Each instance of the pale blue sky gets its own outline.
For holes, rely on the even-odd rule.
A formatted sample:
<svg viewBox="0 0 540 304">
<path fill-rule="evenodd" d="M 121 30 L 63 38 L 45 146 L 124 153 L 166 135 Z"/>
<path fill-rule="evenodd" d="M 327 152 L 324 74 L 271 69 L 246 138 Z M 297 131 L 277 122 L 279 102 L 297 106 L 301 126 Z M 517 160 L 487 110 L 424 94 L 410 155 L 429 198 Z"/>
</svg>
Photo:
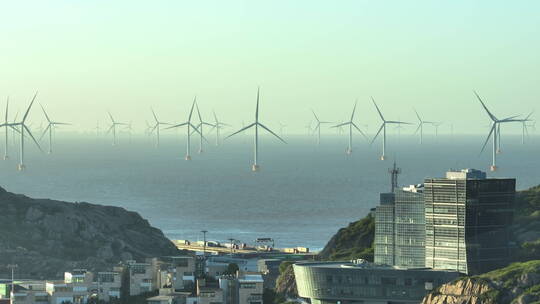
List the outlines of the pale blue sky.
<svg viewBox="0 0 540 304">
<path fill-rule="evenodd" d="M 486 117 L 471 92 L 477 89 L 495 113 L 501 116 L 530 112 L 539 104 L 540 90 L 540 1 L 157 1 L 5 1 L 0 4 L 0 97 L 11 95 L 16 109 L 25 107 L 34 90 L 40 90 L 39 100 L 57 120 L 78 122 L 77 128 L 92 128 L 98 119 L 105 123 L 108 109 L 121 121 L 131 121 L 141 129 L 150 117 L 150 105 L 166 121 L 184 121 L 193 96 L 197 94 L 202 109 L 209 119 L 212 108 L 227 122 L 238 126 L 242 120 L 251 121 L 257 85 L 261 85 L 261 119 L 274 127 L 279 121 L 289 125 L 291 131 L 303 132 L 303 126 L 312 119 L 309 109 L 314 108 L 323 119 L 335 121 L 346 119 L 357 97 L 359 101 L 357 123 L 369 123 L 372 133 L 379 121 L 369 99 L 373 95 L 388 118 L 415 121 L 413 105 L 428 119 L 454 123 L 456 132 L 485 133 Z M 37 107 L 29 118 L 37 123 L 43 119 Z M 508 129 L 518 133 L 519 126 Z"/>
</svg>

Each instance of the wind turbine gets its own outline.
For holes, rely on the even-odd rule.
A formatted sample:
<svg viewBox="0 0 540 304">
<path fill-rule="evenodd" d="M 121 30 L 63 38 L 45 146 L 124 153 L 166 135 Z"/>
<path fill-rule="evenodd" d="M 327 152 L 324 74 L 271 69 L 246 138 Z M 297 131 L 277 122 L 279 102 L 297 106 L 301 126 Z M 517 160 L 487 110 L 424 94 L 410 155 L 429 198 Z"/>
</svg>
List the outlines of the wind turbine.
<svg viewBox="0 0 540 304">
<path fill-rule="evenodd" d="M 422 120 L 422 119 L 418 112 L 417 112 L 415 108 L 414 110 L 418 120 L 419 121 L 418 126 L 414 134 L 417 134 L 419 130 L 420 132 L 420 144 L 424 143 L 423 142 L 423 127 L 425 124 L 429 124 L 434 125 L 435 123 L 436 122 L 426 121 Z"/>
<path fill-rule="evenodd" d="M 483 145 L 480 153 L 483 152 L 491 136 L 493 135 L 493 143 L 492 160 L 492 164 L 490 167 L 490 171 L 495 171 L 498 169 L 496 163 L 496 157 L 498 146 L 497 142 L 501 139 L 497 136 L 500 130 L 500 124 L 504 123 L 521 121 L 514 119 L 520 115 L 513 116 L 503 119 L 499 119 L 491 113 L 475 90 L 474 93 L 484 109 L 492 121 L 492 126 L 488 135 Z"/>
<path fill-rule="evenodd" d="M 530 119 L 531 115 L 532 117 L 533 112 L 530 112 L 524 119 L 518 120 L 521 122 L 522 126 L 522 144 L 525 144 L 525 135 L 529 135 L 526 122 L 532 121 Z"/>
<path fill-rule="evenodd" d="M 24 162 L 24 146 L 25 130 L 34 142 L 41 152 L 42 150 L 39 144 L 32 134 L 30 130 L 26 124 L 25 123 L 30 111 L 33 104 L 36 98 L 38 93 L 36 92 L 32 99 L 30 104 L 27 109 L 21 121 L 12 123 L 11 126 L 14 127 L 19 126 L 20 130 L 18 130 L 20 134 L 20 162 L 18 165 L 18 171 L 22 171 L 26 168 Z"/>
<path fill-rule="evenodd" d="M 209 131 L 212 131 L 215 127 L 216 131 L 216 141 L 215 143 L 217 147 L 219 145 L 220 133 L 220 129 L 221 129 L 225 126 L 231 126 L 227 124 L 219 121 L 215 111 L 213 111 L 214 119 L 214 123 L 213 128 Z"/>
<path fill-rule="evenodd" d="M 0 125 L 0 127 L 4 127 L 5 129 L 5 147 L 4 160 L 6 160 L 9 158 L 8 153 L 8 140 L 9 128 L 12 127 L 8 121 L 9 100 L 9 96 L 8 96 L 6 101 L 6 105 L 5 116 L 4 124 Z"/>
<path fill-rule="evenodd" d="M 149 135 L 155 131 L 156 131 L 156 147 L 159 147 L 160 143 L 160 126 L 163 125 L 170 125 L 170 123 L 162 122 L 159 120 L 158 119 L 152 107 L 151 110 L 155 122 L 154 126 L 149 125 L 147 121 L 148 128 L 147 131 Z"/>
<path fill-rule="evenodd" d="M 397 121 L 385 120 L 385 119 L 380 110 L 373 97 L 371 97 L 373 103 L 382 121 L 382 123 L 378 131 L 375 136 L 371 142 L 372 144 L 376 139 L 382 130 L 384 132 L 383 133 L 382 154 L 379 160 L 385 160 L 386 158 L 385 151 L 386 153 L 386 125 L 389 124 L 411 124 L 407 122 Z"/>
<path fill-rule="evenodd" d="M 259 168 L 258 161 L 258 140 L 259 142 L 258 133 L 258 128 L 260 127 L 264 129 L 276 137 L 284 143 L 286 143 L 283 139 L 264 125 L 259 122 L 259 102 L 260 90 L 258 87 L 257 94 L 256 106 L 255 117 L 255 122 L 237 131 L 226 137 L 226 139 L 234 135 L 242 132 L 253 127 L 255 128 L 254 137 L 254 162 L 252 166 L 252 171 L 258 171 L 260 167 Z"/>
<path fill-rule="evenodd" d="M 192 127 L 195 132 L 201 133 L 191 122 L 192 115 L 196 104 L 196 96 L 193 101 L 191 109 L 189 114 L 188 119 L 186 122 L 174 125 L 167 128 L 166 129 L 176 128 L 184 126 L 187 126 L 187 149 L 186 153 L 185 160 L 191 160 L 190 150 L 191 148 L 191 129 Z"/>
<path fill-rule="evenodd" d="M 435 136 L 438 137 L 438 131 L 439 127 L 444 123 L 441 122 L 436 122 L 434 123 L 433 124 L 434 128 L 435 126 Z"/>
<path fill-rule="evenodd" d="M 107 132 L 108 133 L 110 133 L 112 130 L 113 137 L 113 141 L 112 145 L 115 146 L 117 143 L 116 132 L 117 134 L 116 129 L 117 125 L 126 125 L 128 124 L 117 122 L 115 121 L 111 113 L 109 111 L 108 114 L 111 120 L 111 125 Z"/>
<path fill-rule="evenodd" d="M 49 148 L 48 153 L 51 154 L 52 152 L 52 136 L 53 128 L 54 128 L 58 125 L 71 125 L 68 123 L 66 123 L 51 121 L 43 106 L 40 104 L 41 107 L 45 117 L 47 120 L 48 124 L 46 128 L 44 130 L 40 138 L 40 141 L 47 132 L 49 132 Z"/>
<path fill-rule="evenodd" d="M 359 132 L 367 139 L 366 135 L 365 134 L 354 122 L 354 118 L 355 112 L 357 105 L 357 101 L 355 101 L 355 102 L 351 116 L 349 121 L 345 122 L 342 123 L 334 126 L 334 128 L 338 128 L 338 129 L 344 126 L 349 126 L 349 136 L 348 147 L 346 151 L 346 153 L 350 155 L 352 152 L 352 141 L 353 127 Z"/>
<path fill-rule="evenodd" d="M 312 109 L 312 112 L 314 116 L 316 121 L 316 125 L 315 126 L 314 131 L 317 132 L 317 145 L 320 145 L 321 133 L 321 125 L 324 124 L 328 124 L 332 122 L 326 121 L 320 121 L 318 117 Z M 311 129 L 311 124 L 310 122 L 309 128 Z"/>
<path fill-rule="evenodd" d="M 198 132 L 200 136 L 200 140 L 199 142 L 200 144 L 198 153 L 201 154 L 203 153 L 203 140 L 207 141 L 208 142 L 204 136 L 203 135 L 203 126 L 205 125 L 209 126 L 214 127 L 214 125 L 207 122 L 203 121 L 198 105 L 198 103 L 195 103 L 199 120 L 199 123 L 196 129 Z"/>
</svg>

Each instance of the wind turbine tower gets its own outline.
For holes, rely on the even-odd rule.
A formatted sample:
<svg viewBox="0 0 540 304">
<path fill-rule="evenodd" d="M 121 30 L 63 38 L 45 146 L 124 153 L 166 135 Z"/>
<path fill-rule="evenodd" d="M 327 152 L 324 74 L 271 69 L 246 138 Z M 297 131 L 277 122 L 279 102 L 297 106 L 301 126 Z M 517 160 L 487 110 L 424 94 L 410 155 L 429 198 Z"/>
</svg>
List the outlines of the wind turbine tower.
<svg viewBox="0 0 540 304">
<path fill-rule="evenodd" d="M 193 101 L 191 109 L 189 114 L 188 119 L 186 122 L 174 125 L 167 128 L 168 129 L 174 128 L 178 128 L 183 126 L 187 126 L 187 149 L 186 153 L 185 160 L 191 160 L 191 153 L 190 155 L 191 147 L 191 131 L 192 127 L 195 132 L 201 133 L 191 122 L 191 120 L 196 103 L 196 96 Z"/>
<path fill-rule="evenodd" d="M 163 125 L 171 125 L 168 123 L 162 122 L 158 120 L 157 116 L 154 111 L 152 107 L 151 110 L 155 123 L 153 127 L 150 126 L 149 131 L 149 133 L 154 133 L 152 132 L 156 131 L 156 147 L 159 147 L 160 143 L 160 126 Z"/>
<path fill-rule="evenodd" d="M 12 123 L 10 126 L 14 127 L 19 126 L 20 130 L 18 130 L 20 134 L 20 162 L 18 165 L 18 170 L 21 171 L 25 170 L 26 167 L 24 163 L 24 148 L 25 130 L 34 142 L 41 152 L 42 151 L 40 146 L 28 127 L 25 123 L 34 102 L 37 96 L 37 91 L 32 99 L 30 104 L 27 109 L 21 121 Z"/>
<path fill-rule="evenodd" d="M 375 136 L 371 142 L 372 144 L 376 139 L 382 130 L 384 132 L 383 133 L 382 154 L 379 160 L 385 160 L 386 158 L 385 151 L 386 153 L 386 125 L 389 124 L 411 124 L 407 122 L 397 121 L 386 120 L 383 115 L 375 101 L 373 97 L 372 96 L 372 101 L 382 121 L 382 123 L 378 131 Z"/>
<path fill-rule="evenodd" d="M 210 123 L 206 122 L 202 119 L 202 116 L 200 110 L 198 106 L 198 103 L 195 103 L 199 120 L 199 124 L 196 129 L 197 129 L 200 136 L 199 144 L 199 149 L 198 153 L 201 154 L 203 153 L 203 140 L 206 141 L 207 141 L 205 137 L 203 135 L 203 126 L 205 125 L 209 126 L 214 127 L 214 125 Z"/>
<path fill-rule="evenodd" d="M 355 102 L 351 116 L 349 121 L 345 122 L 342 123 L 334 126 L 334 128 L 338 128 L 338 129 L 344 126 L 349 126 L 349 130 L 348 147 L 345 153 L 349 155 L 352 154 L 352 141 L 353 127 L 363 136 L 367 139 L 366 135 L 365 134 L 354 122 L 354 118 L 355 112 L 357 105 L 357 101 L 355 101 Z"/>
<path fill-rule="evenodd" d="M 428 121 L 424 121 L 416 110 L 415 108 L 414 110 L 418 120 L 418 126 L 414 134 L 417 134 L 420 130 L 420 144 L 424 143 L 423 142 L 423 126 L 426 124 L 430 124 L 434 125 L 434 122 Z"/>
<path fill-rule="evenodd" d="M 113 136 L 113 140 L 112 145 L 115 146 L 116 146 L 117 142 L 117 136 L 116 138 L 117 131 L 116 127 L 119 125 L 127 125 L 124 123 L 116 122 L 113 117 L 111 113 L 109 112 L 108 114 L 111 120 L 111 125 L 107 132 L 108 133 L 110 133 L 112 131 Z"/>
<path fill-rule="evenodd" d="M 500 124 L 504 123 L 520 121 L 519 119 L 514 119 L 520 115 L 510 117 L 503 119 L 498 119 L 495 115 L 491 113 L 475 90 L 474 93 L 484 109 L 492 121 L 492 126 L 488 135 L 483 145 L 480 153 L 483 152 L 491 136 L 493 135 L 493 140 L 492 163 L 490 169 L 492 172 L 498 169 L 496 162 L 496 156 L 498 148 L 498 143 L 499 139 L 498 134 L 500 130 Z"/>
<path fill-rule="evenodd" d="M 56 122 L 51 120 L 45 110 L 43 106 L 40 104 L 41 107 L 48 124 L 46 128 L 44 130 L 40 138 L 41 139 L 47 132 L 48 130 L 49 136 L 49 148 L 48 153 L 51 154 L 52 152 L 52 137 L 53 129 L 58 125 L 71 125 L 68 123 Z"/>
<path fill-rule="evenodd" d="M 254 134 L 254 162 L 252 166 L 252 171 L 257 172 L 260 168 L 258 162 L 258 153 L 259 131 L 259 126 L 276 137 L 284 143 L 286 143 L 283 139 L 263 124 L 259 122 L 259 102 L 260 90 L 258 87 L 257 94 L 256 106 L 255 117 L 255 122 L 237 131 L 226 137 L 226 139 L 253 127 L 255 131 Z"/>
<path fill-rule="evenodd" d="M 314 116 L 316 121 L 316 125 L 315 126 L 314 131 L 317 132 L 317 145 L 320 145 L 321 133 L 321 125 L 332 123 L 328 121 L 320 121 L 318 117 L 312 109 L 312 112 Z M 311 124 L 310 122 L 309 128 L 311 129 Z"/>
<path fill-rule="evenodd" d="M 3 123 L 0 127 L 4 127 L 5 129 L 5 147 L 4 160 L 6 160 L 9 158 L 8 153 L 8 140 L 9 128 L 11 128 L 10 124 L 8 120 L 9 102 L 9 97 L 7 97 L 6 104 L 5 116 L 4 125 Z"/>
</svg>

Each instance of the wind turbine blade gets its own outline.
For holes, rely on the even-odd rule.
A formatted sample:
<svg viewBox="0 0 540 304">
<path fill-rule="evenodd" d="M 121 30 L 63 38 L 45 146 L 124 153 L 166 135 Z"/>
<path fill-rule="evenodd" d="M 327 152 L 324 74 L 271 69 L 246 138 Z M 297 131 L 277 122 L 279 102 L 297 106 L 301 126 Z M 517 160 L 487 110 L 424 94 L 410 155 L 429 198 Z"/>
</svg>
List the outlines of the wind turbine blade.
<svg viewBox="0 0 540 304">
<path fill-rule="evenodd" d="M 214 110 L 213 109 L 213 114 L 215 121 L 216 125 L 219 125 L 219 122 L 216 114 Z"/>
<path fill-rule="evenodd" d="M 5 122 L 7 125 L 8 121 L 8 117 L 9 103 L 9 95 L 7 98 L 6 105 L 5 118 Z"/>
<path fill-rule="evenodd" d="M 50 123 L 49 123 L 42 133 L 39 140 L 41 141 L 42 139 L 46 134 L 49 129 L 50 129 L 51 125 Z"/>
<path fill-rule="evenodd" d="M 22 124 L 21 126 L 26 130 L 28 134 L 32 139 L 37 146 L 40 151 L 43 152 L 43 151 L 38 142 L 34 137 L 30 130 L 26 125 Z"/>
<path fill-rule="evenodd" d="M 515 118 L 519 117 L 521 115 L 514 115 L 516 116 L 512 116 L 498 121 L 499 122 L 508 122 L 523 121 L 521 120 L 516 120 Z"/>
<path fill-rule="evenodd" d="M 202 118 L 198 105 L 198 103 L 196 103 L 196 109 L 198 114 L 199 120 L 202 124 L 202 121 L 203 123 Z"/>
<path fill-rule="evenodd" d="M 191 119 L 193 112 L 196 102 L 196 97 L 195 95 L 192 105 L 188 119 L 188 123 L 191 122 Z"/>
<path fill-rule="evenodd" d="M 259 108 L 259 99 L 260 91 L 260 87 L 258 87 L 257 94 L 256 107 L 255 120 L 256 124 L 258 122 Z"/>
<path fill-rule="evenodd" d="M 384 122 L 383 122 L 380 127 L 378 131 L 372 140 L 370 144 L 374 144 L 373 143 L 376 139 L 382 130 L 385 124 Z"/>
<path fill-rule="evenodd" d="M 31 101 L 30 105 L 28 107 L 26 112 L 23 117 L 22 122 L 24 123 L 27 117 L 34 102 L 37 96 L 38 92 L 36 92 Z"/>
<path fill-rule="evenodd" d="M 357 99 L 355 102 L 351 116 L 350 122 L 352 122 L 354 118 L 355 112 L 357 105 Z"/>
<path fill-rule="evenodd" d="M 420 123 L 422 123 L 423 122 L 421 118 L 416 109 L 414 109 L 416 115 Z"/>
<path fill-rule="evenodd" d="M 402 124 L 411 125 L 411 123 L 399 121 L 386 121 L 386 123 L 391 124 Z"/>
<path fill-rule="evenodd" d="M 260 126 L 270 133 L 276 137 L 284 143 L 286 143 L 286 141 L 285 141 L 275 133 L 265 126 L 263 124 L 259 123 L 257 124 Z"/>
<path fill-rule="evenodd" d="M 115 123 L 114 119 L 111 113 L 109 111 L 108 114 L 113 124 Z"/>
<path fill-rule="evenodd" d="M 190 123 L 186 122 L 184 123 L 173 125 L 169 127 L 165 128 L 165 130 L 179 127 L 184 126 Z"/>
<path fill-rule="evenodd" d="M 349 124 L 352 122 L 345 122 L 334 126 L 331 127 L 333 128 L 338 128 Z"/>
<path fill-rule="evenodd" d="M 112 124 L 107 131 L 106 134 L 109 134 L 111 132 L 115 125 L 113 124 Z"/>
<path fill-rule="evenodd" d="M 483 152 L 490 138 L 494 131 L 497 126 L 496 122 L 495 124 L 494 122 L 493 125 L 484 143 L 480 152 L 480 154 Z"/>
<path fill-rule="evenodd" d="M 319 119 L 315 113 L 313 109 L 311 110 L 317 122 L 320 122 Z"/>
<path fill-rule="evenodd" d="M 378 106 L 374 100 L 374 99 L 375 98 L 371 97 L 373 103 L 376 108 L 376 109 L 380 116 L 383 122 L 385 121 L 385 120 Z"/>
<path fill-rule="evenodd" d="M 244 127 L 241 129 L 231 134 L 224 138 L 226 139 L 233 136 L 246 130 L 254 126 L 257 123 L 253 123 L 249 125 Z"/>
<path fill-rule="evenodd" d="M 199 133 L 200 137 L 201 136 L 208 144 L 209 142 L 201 132 L 200 132 L 199 128 L 201 125 L 200 123 L 196 128 L 193 124 L 189 123 L 189 125 L 193 128 L 193 132 L 195 132 Z"/>
<path fill-rule="evenodd" d="M 56 122 L 51 122 L 51 124 L 56 125 L 73 125 L 70 123 Z"/>
<path fill-rule="evenodd" d="M 150 133 L 152 133 L 159 127 L 159 123 L 157 123 L 154 125 L 155 126 L 151 128 Z"/>
<path fill-rule="evenodd" d="M 366 140 L 368 140 L 368 139 L 365 133 L 353 122 L 352 123 L 352 127 L 353 125 L 356 129 L 357 130 L 359 131 Z"/>
<path fill-rule="evenodd" d="M 40 104 L 40 106 L 44 114 L 44 115 L 49 123 L 51 123 L 51 121 L 46 112 L 43 106 Z"/>
<path fill-rule="evenodd" d="M 156 122 L 157 123 L 159 123 L 158 119 L 152 107 L 151 110 L 151 111 Z"/>
<path fill-rule="evenodd" d="M 414 133 L 415 136 L 421 128 L 422 124 L 423 123 L 419 123 L 417 128 Z"/>
<path fill-rule="evenodd" d="M 476 91 L 473 91 L 477 98 L 480 102 L 483 107 L 489 116 L 492 120 L 493 121 L 497 121 L 497 119 L 489 110 L 484 103 L 480 97 L 477 93 Z"/>
</svg>

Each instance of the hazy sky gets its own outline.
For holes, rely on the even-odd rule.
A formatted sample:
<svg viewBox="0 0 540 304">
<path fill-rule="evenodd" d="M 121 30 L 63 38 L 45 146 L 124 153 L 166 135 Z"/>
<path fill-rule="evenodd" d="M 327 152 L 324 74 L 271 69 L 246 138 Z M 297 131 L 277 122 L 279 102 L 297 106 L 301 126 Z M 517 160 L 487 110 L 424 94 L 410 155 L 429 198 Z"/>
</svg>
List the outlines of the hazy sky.
<svg viewBox="0 0 540 304">
<path fill-rule="evenodd" d="M 120 121 L 133 121 L 134 127 L 143 128 L 145 120 L 151 120 L 150 105 L 166 121 L 185 121 L 193 96 L 197 94 L 203 114 L 209 118 L 213 108 L 224 121 L 237 126 L 252 119 L 257 86 L 261 86 L 261 120 L 275 129 L 278 122 L 288 123 L 290 131 L 300 132 L 312 118 L 309 108 L 313 108 L 324 120 L 341 121 L 349 115 L 355 99 L 359 101 L 356 122 L 369 124 L 369 131 L 374 133 L 378 119 L 369 98 L 373 94 L 388 118 L 415 121 L 413 105 L 428 119 L 454 123 L 456 132 L 485 132 L 487 119 L 471 91 L 477 89 L 497 116 L 527 113 L 540 105 L 540 1 L 210 1 L 98 1 L 68 0 L 62 1 L 3 1 L 0 5 L 0 97 L 11 95 L 14 110 L 25 108 L 34 91 L 39 90 L 39 100 L 56 120 L 78 123 L 76 128 L 92 128 L 98 119 L 105 125 L 108 110 Z M 44 118 L 36 106 L 29 119 L 38 124 Z M 517 133 L 519 127 L 508 128 Z"/>
</svg>

